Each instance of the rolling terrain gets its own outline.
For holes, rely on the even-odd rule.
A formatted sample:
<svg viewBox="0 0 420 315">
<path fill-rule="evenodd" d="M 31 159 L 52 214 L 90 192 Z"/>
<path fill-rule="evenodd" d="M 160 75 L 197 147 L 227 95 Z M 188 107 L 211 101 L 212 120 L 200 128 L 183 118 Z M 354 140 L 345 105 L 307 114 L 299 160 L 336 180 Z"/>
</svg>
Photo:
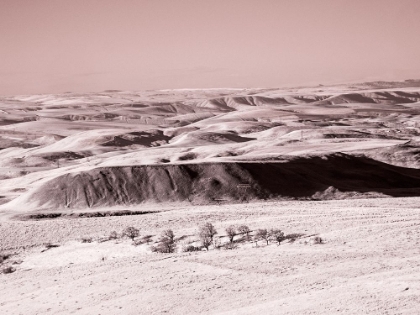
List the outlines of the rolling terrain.
<svg viewBox="0 0 420 315">
<path fill-rule="evenodd" d="M 319 314 L 417 314 L 420 307 L 420 210 L 420 81 L 408 80 L 403 82 L 376 82 L 348 85 L 285 88 L 130 91 L 109 90 L 98 93 L 0 97 L 0 314 Z M 176 234 L 176 250 L 172 253 L 156 253 L 153 248 L 161 241 L 161 233 L 169 229 Z M 204 222 L 213 222 L 217 233 L 209 251 L 202 248 L 198 231 Z M 288 237 L 277 243 L 254 238 L 260 229 L 281 229 Z M 249 226 L 251 240 L 238 233 L 230 243 L 227 227 Z M 128 227 L 138 227 L 140 235 L 130 239 L 122 232 Z"/>
<path fill-rule="evenodd" d="M 273 198 L 337 198 L 355 194 L 393 196 L 420 196 L 417 171 L 411 170 L 419 166 L 419 148 L 420 92 L 419 81 L 408 80 L 404 82 L 377 82 L 344 86 L 284 89 L 248 89 L 168 90 L 139 92 L 105 91 L 101 93 L 21 96 L 0 98 L 0 195 L 3 209 L 22 208 L 35 210 L 62 207 L 72 208 L 137 204 L 142 202 L 170 201 L 210 203 L 216 198 L 234 202 Z M 273 188 L 272 178 L 267 173 L 276 177 L 277 187 Z M 250 188 L 238 191 L 237 186 Z"/>
</svg>

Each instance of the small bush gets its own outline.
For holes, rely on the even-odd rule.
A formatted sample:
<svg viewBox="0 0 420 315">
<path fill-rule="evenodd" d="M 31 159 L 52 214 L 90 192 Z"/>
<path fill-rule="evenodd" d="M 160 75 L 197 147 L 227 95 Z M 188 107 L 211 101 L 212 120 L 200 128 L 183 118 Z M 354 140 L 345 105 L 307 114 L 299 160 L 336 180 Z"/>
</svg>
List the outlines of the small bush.
<svg viewBox="0 0 420 315">
<path fill-rule="evenodd" d="M 3 268 L 2 273 L 5 274 L 9 274 L 15 272 L 16 270 L 14 267 L 10 266 Z"/>
<path fill-rule="evenodd" d="M 304 237 L 304 234 L 298 233 L 293 233 L 291 234 L 287 234 L 285 237 L 286 240 L 289 240 L 289 242 L 293 242 L 302 237 L 303 235 Z"/>
<path fill-rule="evenodd" d="M 45 246 L 47 249 L 54 248 L 56 248 L 60 246 L 61 245 L 49 243 L 46 243 Z"/>
<path fill-rule="evenodd" d="M 10 254 L 0 253 L 0 263 L 2 263 L 6 260 L 11 256 Z"/>
<path fill-rule="evenodd" d="M 230 243 L 226 243 L 223 247 L 225 248 L 223 249 L 230 250 L 237 249 L 238 247 L 238 245 L 232 242 L 228 242 Z"/>
<path fill-rule="evenodd" d="M 45 245 L 45 249 L 40 252 L 44 252 L 52 248 L 56 248 L 60 246 L 61 245 L 56 244 L 48 243 L 43 244 Z"/>
<path fill-rule="evenodd" d="M 187 245 L 187 246 L 183 248 L 183 252 L 190 252 L 201 251 L 202 249 L 202 247 L 191 245 Z"/>
<path fill-rule="evenodd" d="M 114 240 L 118 238 L 118 233 L 116 231 L 112 231 L 109 236 L 109 240 Z"/>
<path fill-rule="evenodd" d="M 83 242 L 81 243 L 92 243 L 93 239 L 92 237 L 83 237 L 81 241 Z"/>
<path fill-rule="evenodd" d="M 312 239 L 312 240 L 314 244 L 324 244 L 324 239 L 323 239 L 319 236 L 317 236 Z"/>
</svg>

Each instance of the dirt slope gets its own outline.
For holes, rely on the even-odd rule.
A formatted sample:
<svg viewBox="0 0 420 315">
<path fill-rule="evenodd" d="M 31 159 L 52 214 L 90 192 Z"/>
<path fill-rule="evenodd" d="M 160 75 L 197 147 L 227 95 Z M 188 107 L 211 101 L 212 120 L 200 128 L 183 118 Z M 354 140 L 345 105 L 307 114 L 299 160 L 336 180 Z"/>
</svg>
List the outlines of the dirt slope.
<svg viewBox="0 0 420 315">
<path fill-rule="evenodd" d="M 252 163 L 216 163 L 139 166 L 99 168 L 84 172 L 62 175 L 46 183 L 24 197 L 31 203 L 43 208 L 79 208 L 137 204 L 147 202 L 187 201 L 201 203 L 209 203 L 222 200 L 234 202 L 255 199 L 289 198 L 316 199 L 342 198 L 353 196 L 357 193 L 396 196 L 420 196 L 420 170 L 407 169 L 382 163 L 363 157 L 358 157 L 341 154 L 334 154 L 323 157 L 300 157 L 280 162 Z"/>
</svg>

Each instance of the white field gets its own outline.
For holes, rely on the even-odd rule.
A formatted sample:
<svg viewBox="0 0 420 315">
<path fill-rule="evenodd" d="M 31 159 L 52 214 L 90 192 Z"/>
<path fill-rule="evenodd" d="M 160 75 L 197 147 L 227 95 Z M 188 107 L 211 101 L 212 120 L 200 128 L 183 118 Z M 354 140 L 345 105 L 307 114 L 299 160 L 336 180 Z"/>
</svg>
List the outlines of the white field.
<svg viewBox="0 0 420 315">
<path fill-rule="evenodd" d="M 124 217 L 46 220 L 21 222 L 9 221 L 1 223 L 2 246 L 26 246 L 26 250 L 9 259 L 24 261 L 16 266 L 17 272 L 3 276 L 0 291 L 1 314 L 161 314 L 388 314 L 417 314 L 420 304 L 420 212 L 418 205 L 420 198 L 386 198 L 345 201 L 272 202 L 238 205 L 202 206 L 163 206 L 160 213 Z M 213 222 L 224 242 L 224 228 L 232 224 L 247 224 L 252 229 L 278 227 L 288 233 L 302 233 L 306 236 L 291 243 L 265 245 L 260 241 L 258 247 L 250 243 L 242 243 L 234 250 L 214 250 L 190 253 L 161 254 L 151 253 L 147 245 L 133 246 L 129 240 L 123 240 L 84 244 L 79 241 L 82 236 L 101 237 L 113 230 L 121 231 L 124 226 L 133 225 L 139 228 L 142 235 L 154 235 L 154 241 L 163 229 L 172 228 L 178 237 L 185 235 L 194 242 L 198 223 L 206 221 Z M 325 244 L 312 244 L 310 235 L 318 235 L 325 239 Z M 51 242 L 60 246 L 46 251 L 40 243 Z"/>
</svg>

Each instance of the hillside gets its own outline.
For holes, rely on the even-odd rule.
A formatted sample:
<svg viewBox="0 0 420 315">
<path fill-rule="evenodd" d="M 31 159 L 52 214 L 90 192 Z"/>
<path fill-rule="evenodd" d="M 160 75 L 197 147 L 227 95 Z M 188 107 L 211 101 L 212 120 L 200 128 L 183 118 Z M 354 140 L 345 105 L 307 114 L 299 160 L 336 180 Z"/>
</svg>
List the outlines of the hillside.
<svg viewBox="0 0 420 315">
<path fill-rule="evenodd" d="M 341 198 L 360 195 L 379 196 L 417 196 L 417 175 L 420 132 L 420 89 L 416 80 L 401 82 L 372 82 L 363 84 L 275 89 L 242 89 L 172 90 L 129 92 L 111 90 L 100 93 L 0 97 L 0 201 L 3 209 L 72 208 L 122 205 L 149 202 L 181 202 L 210 203 L 217 199 L 233 202 L 275 198 L 297 198 L 308 199 Z"/>
</svg>

